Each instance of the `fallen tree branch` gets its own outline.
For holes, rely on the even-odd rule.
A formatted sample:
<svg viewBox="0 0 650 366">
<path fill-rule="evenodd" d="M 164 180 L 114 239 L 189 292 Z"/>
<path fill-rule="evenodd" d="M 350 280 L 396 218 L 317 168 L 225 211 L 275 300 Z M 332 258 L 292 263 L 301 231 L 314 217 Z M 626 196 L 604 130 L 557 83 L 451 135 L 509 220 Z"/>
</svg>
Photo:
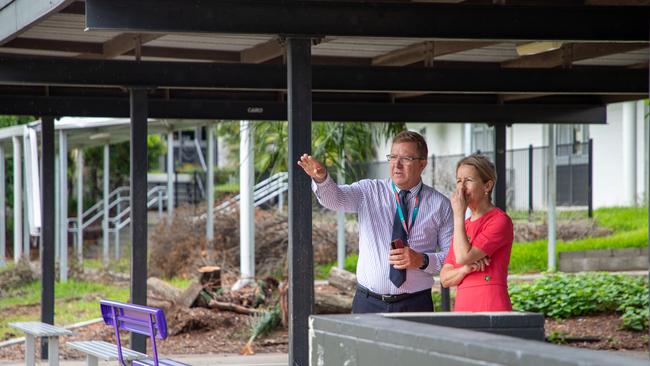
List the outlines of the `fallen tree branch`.
<svg viewBox="0 0 650 366">
<path fill-rule="evenodd" d="M 223 311 L 229 311 L 241 314 L 250 315 L 255 315 L 264 312 L 261 310 L 249 308 L 239 305 L 233 303 L 219 302 L 221 301 L 211 300 L 208 305 L 211 309 L 217 309 Z"/>
</svg>

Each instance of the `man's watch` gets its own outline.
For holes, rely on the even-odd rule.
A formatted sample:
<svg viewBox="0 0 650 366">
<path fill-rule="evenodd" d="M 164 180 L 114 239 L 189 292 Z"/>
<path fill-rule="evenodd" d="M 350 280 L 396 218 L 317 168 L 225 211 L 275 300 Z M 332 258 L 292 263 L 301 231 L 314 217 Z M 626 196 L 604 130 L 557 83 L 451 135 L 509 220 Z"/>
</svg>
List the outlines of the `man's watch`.
<svg viewBox="0 0 650 366">
<path fill-rule="evenodd" d="M 429 264 L 429 258 L 427 254 L 426 253 L 422 253 L 423 259 L 423 265 L 418 269 L 423 270 L 427 268 Z"/>
</svg>

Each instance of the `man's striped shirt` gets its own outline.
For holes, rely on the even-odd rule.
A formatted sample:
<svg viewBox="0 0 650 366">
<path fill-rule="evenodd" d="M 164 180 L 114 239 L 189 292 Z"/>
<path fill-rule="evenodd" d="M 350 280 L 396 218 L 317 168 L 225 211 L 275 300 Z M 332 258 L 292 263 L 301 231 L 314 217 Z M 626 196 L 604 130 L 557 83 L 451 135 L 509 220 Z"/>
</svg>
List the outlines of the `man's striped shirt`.
<svg viewBox="0 0 650 366">
<path fill-rule="evenodd" d="M 393 223 L 396 212 L 396 201 L 390 179 L 379 180 L 367 179 L 348 185 L 338 185 L 329 175 L 323 183 L 312 182 L 312 188 L 320 203 L 325 207 L 333 210 L 357 213 L 359 226 L 359 258 L 357 266 L 357 280 L 359 284 L 378 294 L 393 294 L 410 293 L 430 289 L 433 285 L 433 275 L 441 270 L 450 245 L 453 233 L 453 217 L 449 199 L 433 188 L 422 183 L 409 190 L 408 201 L 408 219 L 410 223 L 418 192 L 420 192 L 420 207 L 415 221 L 410 229 L 407 243 L 415 252 L 426 253 L 429 258 L 429 266 L 423 270 L 417 269 L 408 269 L 406 282 L 398 288 L 393 285 L 389 279 L 389 254 Z"/>
</svg>

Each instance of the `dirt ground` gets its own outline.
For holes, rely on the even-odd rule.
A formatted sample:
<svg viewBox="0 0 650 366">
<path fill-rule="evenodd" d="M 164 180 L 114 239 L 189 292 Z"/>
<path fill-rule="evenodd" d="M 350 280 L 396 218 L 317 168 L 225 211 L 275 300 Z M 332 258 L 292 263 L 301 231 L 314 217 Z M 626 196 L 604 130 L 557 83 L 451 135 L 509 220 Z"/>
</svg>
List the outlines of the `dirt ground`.
<svg viewBox="0 0 650 366">
<path fill-rule="evenodd" d="M 160 352 L 165 355 L 184 354 L 239 353 L 247 340 L 249 316 L 222 311 L 205 310 L 206 314 L 202 322 L 206 327 L 202 329 L 176 335 L 159 342 Z M 584 342 L 570 341 L 565 346 L 604 350 L 647 351 L 648 335 L 644 332 L 620 331 L 621 322 L 618 316 L 612 314 L 559 320 L 546 319 L 545 325 L 547 338 L 553 334 L 574 337 L 598 337 L 598 341 Z M 288 335 L 286 329 L 279 329 L 268 335 L 255 341 L 253 347 L 255 353 L 288 352 Z M 62 338 L 61 344 L 74 340 L 105 340 L 114 343 L 115 337 L 111 329 L 102 323 L 99 323 L 75 330 L 75 336 Z M 19 344 L 0 349 L 0 360 L 18 360 L 24 358 L 24 344 Z M 60 351 L 63 359 L 84 359 L 82 354 L 63 346 Z"/>
</svg>

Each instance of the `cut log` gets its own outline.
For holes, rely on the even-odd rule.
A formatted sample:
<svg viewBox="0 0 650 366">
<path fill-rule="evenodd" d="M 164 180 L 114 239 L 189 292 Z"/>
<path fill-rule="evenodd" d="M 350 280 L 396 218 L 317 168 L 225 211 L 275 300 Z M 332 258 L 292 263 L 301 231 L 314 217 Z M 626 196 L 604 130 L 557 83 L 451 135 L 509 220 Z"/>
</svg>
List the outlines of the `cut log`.
<svg viewBox="0 0 650 366">
<path fill-rule="evenodd" d="M 321 291 L 317 290 L 315 293 L 315 303 L 314 309 L 316 314 L 334 314 L 351 313 L 352 307 L 352 297 L 348 295 L 339 293 L 332 291 Z"/>
<path fill-rule="evenodd" d="M 157 298 L 174 302 L 177 302 L 181 294 L 181 290 L 173 286 L 166 282 L 155 277 L 151 277 L 147 279 L 147 289 Z"/>
<path fill-rule="evenodd" d="M 204 286 L 205 288 L 214 289 L 221 287 L 221 268 L 217 266 L 205 266 L 198 269 L 198 271 L 200 274 L 200 284 Z"/>
<path fill-rule="evenodd" d="M 336 267 L 332 267 L 328 279 L 328 283 L 332 286 L 348 294 L 352 295 L 355 293 L 356 289 L 357 282 L 355 274 L 342 269 Z"/>
<path fill-rule="evenodd" d="M 192 307 L 192 306 L 196 301 L 204 287 L 194 280 L 182 293 L 178 299 L 178 304 L 183 307 L 188 308 Z"/>
</svg>

